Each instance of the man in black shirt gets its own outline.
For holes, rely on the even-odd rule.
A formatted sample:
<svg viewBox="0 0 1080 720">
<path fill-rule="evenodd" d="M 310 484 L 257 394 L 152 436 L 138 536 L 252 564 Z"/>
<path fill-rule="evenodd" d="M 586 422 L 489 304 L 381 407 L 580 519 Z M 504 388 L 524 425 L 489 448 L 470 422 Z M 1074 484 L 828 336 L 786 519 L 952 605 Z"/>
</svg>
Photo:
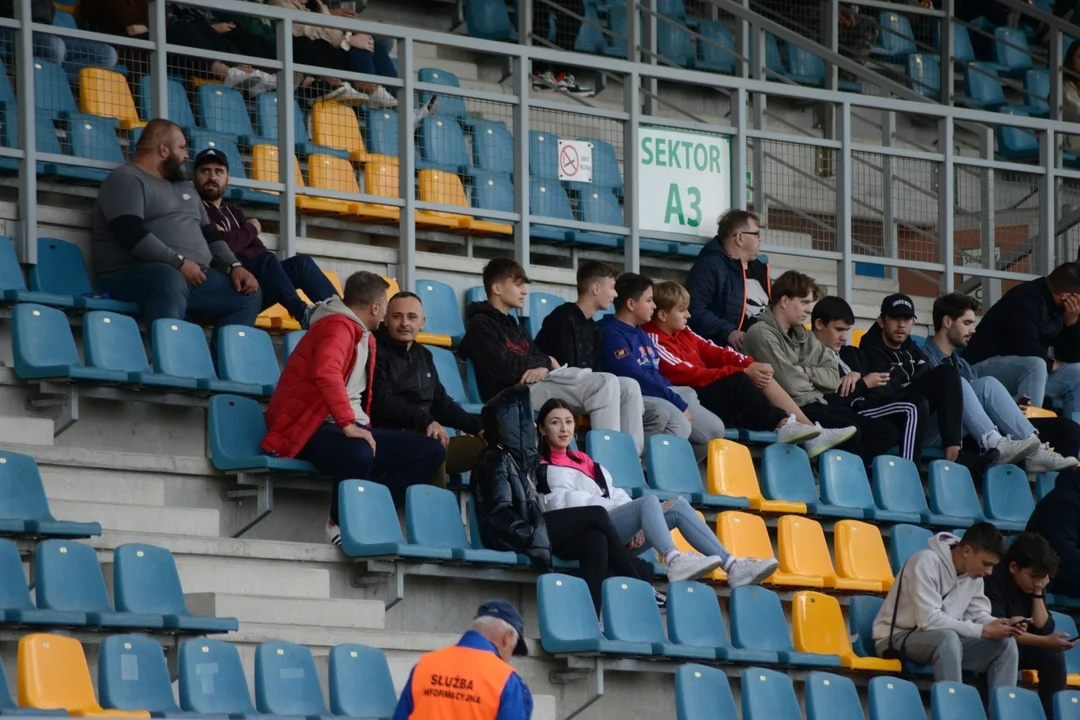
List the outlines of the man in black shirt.
<svg viewBox="0 0 1080 720">
<path fill-rule="evenodd" d="M 1053 717 L 1053 695 L 1066 687 L 1067 674 L 1064 653 L 1076 644 L 1066 633 L 1055 632 L 1054 621 L 1047 609 L 1044 598 L 1044 591 L 1051 577 L 1057 572 L 1060 560 L 1043 537 L 1034 533 L 1025 533 L 1016 537 L 1002 562 L 998 563 L 992 574 L 984 579 L 984 592 L 991 604 L 991 614 L 997 617 L 1028 619 L 1026 633 L 1016 638 L 1020 653 L 1019 668 L 1023 670 L 1033 670 L 1038 672 L 1038 691 L 1047 717 Z"/>
</svg>

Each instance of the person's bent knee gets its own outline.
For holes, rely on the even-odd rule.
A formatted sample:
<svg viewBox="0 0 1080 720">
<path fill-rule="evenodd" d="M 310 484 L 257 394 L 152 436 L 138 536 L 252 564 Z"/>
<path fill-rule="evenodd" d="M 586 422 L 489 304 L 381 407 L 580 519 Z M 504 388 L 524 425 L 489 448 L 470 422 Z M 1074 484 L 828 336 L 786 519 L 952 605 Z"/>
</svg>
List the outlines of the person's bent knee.
<svg viewBox="0 0 1080 720">
<path fill-rule="evenodd" d="M 963 658 L 963 648 L 959 634 L 951 630 L 933 631 L 935 648 L 934 655 L 940 657 L 956 658 L 958 662 Z"/>
<path fill-rule="evenodd" d="M 679 512 L 692 514 L 694 513 L 693 509 L 687 500 L 683 497 L 678 497 L 672 504 L 667 512 Z"/>
</svg>

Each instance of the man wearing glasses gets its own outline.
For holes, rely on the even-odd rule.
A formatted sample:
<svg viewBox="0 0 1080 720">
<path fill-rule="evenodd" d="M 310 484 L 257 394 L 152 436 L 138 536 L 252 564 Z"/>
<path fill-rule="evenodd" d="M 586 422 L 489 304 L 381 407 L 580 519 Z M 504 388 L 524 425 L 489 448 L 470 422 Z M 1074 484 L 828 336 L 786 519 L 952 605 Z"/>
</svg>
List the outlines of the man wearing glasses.
<svg viewBox="0 0 1080 720">
<path fill-rule="evenodd" d="M 728 345 L 741 352 L 745 333 L 770 303 L 769 267 L 757 259 L 760 251 L 760 229 L 757 216 L 750 211 L 731 209 L 720 218 L 716 237 L 703 247 L 690 272 L 686 285 L 691 298 L 689 325 L 694 332 L 718 345 Z"/>
</svg>

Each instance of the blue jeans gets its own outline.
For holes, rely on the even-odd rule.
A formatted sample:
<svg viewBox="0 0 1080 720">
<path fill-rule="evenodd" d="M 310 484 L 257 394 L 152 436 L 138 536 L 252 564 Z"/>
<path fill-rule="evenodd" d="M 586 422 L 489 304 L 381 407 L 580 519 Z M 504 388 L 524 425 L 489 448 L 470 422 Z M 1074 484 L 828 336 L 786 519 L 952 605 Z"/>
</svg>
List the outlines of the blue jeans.
<svg viewBox="0 0 1080 720">
<path fill-rule="evenodd" d="M 243 266 L 257 278 L 262 292 L 262 310 L 279 303 L 298 321 L 302 319 L 308 306 L 297 294 L 297 289 L 301 290 L 314 302 L 320 302 L 336 295 L 337 291 L 327 277 L 310 257 L 299 255 L 280 261 L 274 253 L 268 251 L 242 261 Z"/>
<path fill-rule="evenodd" d="M 398 73 L 385 45 L 381 44 L 376 40 L 374 52 L 355 48 L 350 48 L 347 53 L 347 57 L 349 64 L 349 70 L 354 72 L 387 77 L 398 78 Z M 396 88 L 386 88 L 391 94 L 395 94 Z"/>
<path fill-rule="evenodd" d="M 684 498 L 679 498 L 665 513 L 657 496 L 646 495 L 609 511 L 611 520 L 623 541 L 628 542 L 639 530 L 644 532 L 647 547 L 652 547 L 663 555 L 676 548 L 670 534 L 670 529 L 678 529 L 689 544 L 702 554 L 719 556 L 725 564 L 731 556 L 708 526 Z"/>
<path fill-rule="evenodd" d="M 982 377 L 970 382 L 964 378 L 960 378 L 963 394 L 963 427 L 965 434 L 973 438 L 982 446 L 988 434 L 995 431 L 1020 439 L 1026 438 L 1035 433 L 1035 429 L 1025 417 L 1013 398 L 1001 383 L 993 378 Z M 932 422 L 928 429 L 927 444 L 940 446 L 940 435 Z"/>
<path fill-rule="evenodd" d="M 163 263 L 144 263 L 100 279 L 103 289 L 116 299 L 138 303 L 143 309 L 143 322 L 149 328 L 156 320 L 165 318 L 182 320 L 189 316 L 198 320 L 213 320 L 217 326 L 236 325 L 253 326 L 262 304 L 262 290 L 249 296 L 236 291 L 230 278 L 219 270 L 203 268 L 206 278 L 201 285 L 189 287 L 178 269 Z"/>
<path fill-rule="evenodd" d="M 1041 408 L 1046 394 L 1061 398 L 1063 403 L 1063 415 L 1068 418 L 1080 405 L 1080 363 L 1062 363 L 1057 371 L 1049 372 L 1046 361 L 1039 357 L 1029 356 L 1000 356 L 987 359 L 973 366 L 981 377 L 992 376 L 1000 380 L 1007 390 L 1016 396 L 1025 395 L 1031 398 L 1031 404 Z"/>
</svg>

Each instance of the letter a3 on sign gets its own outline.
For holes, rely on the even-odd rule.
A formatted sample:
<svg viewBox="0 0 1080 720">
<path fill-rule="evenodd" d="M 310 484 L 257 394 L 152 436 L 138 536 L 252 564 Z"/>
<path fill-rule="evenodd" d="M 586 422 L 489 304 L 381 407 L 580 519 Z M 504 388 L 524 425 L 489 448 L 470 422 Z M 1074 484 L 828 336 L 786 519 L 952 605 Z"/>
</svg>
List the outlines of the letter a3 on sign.
<svg viewBox="0 0 1080 720">
<path fill-rule="evenodd" d="M 642 232 L 655 231 L 711 238 L 715 235 L 717 219 L 731 207 L 731 138 L 727 136 L 695 133 L 641 126 L 638 151 L 639 181 L 636 201 L 639 225 Z"/>
</svg>

